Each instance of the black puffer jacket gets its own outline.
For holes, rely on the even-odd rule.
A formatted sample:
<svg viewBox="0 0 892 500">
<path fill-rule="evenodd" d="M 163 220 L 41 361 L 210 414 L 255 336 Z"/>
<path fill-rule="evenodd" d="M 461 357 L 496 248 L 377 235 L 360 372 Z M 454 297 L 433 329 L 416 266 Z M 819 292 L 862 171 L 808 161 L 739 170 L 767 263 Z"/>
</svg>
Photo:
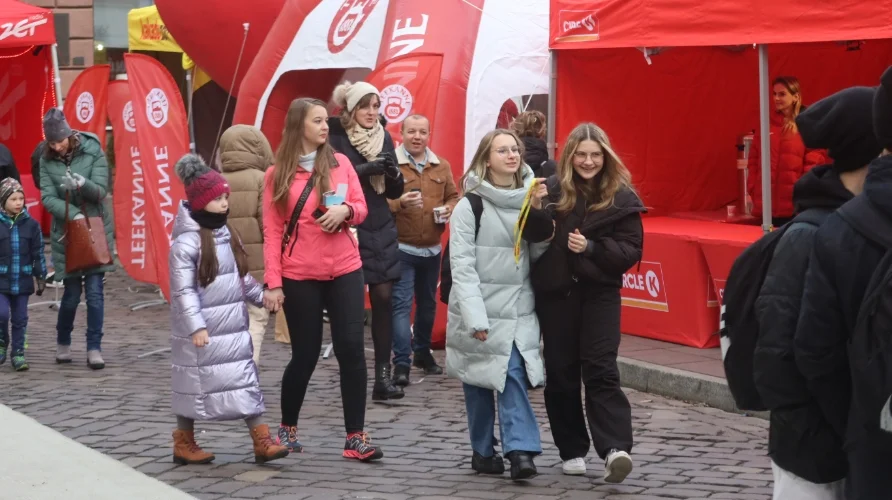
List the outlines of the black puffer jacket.
<svg viewBox="0 0 892 500">
<path fill-rule="evenodd" d="M 399 280 L 401 273 L 398 252 L 398 237 L 397 228 L 386 199 L 399 199 L 404 190 L 404 180 L 401 175 L 396 178 L 385 176 L 386 181 L 384 194 L 378 194 L 371 185 L 368 177 L 359 176 L 368 208 L 368 215 L 364 222 L 357 227 L 360 253 L 362 259 L 365 284 L 376 284 Z M 345 155 L 355 167 L 368 163 L 367 159 L 352 145 L 338 117 L 331 117 L 328 121 L 331 146 L 338 152 Z M 395 148 L 390 134 L 385 131 L 385 138 L 382 152 L 394 152 Z"/>
<path fill-rule="evenodd" d="M 45 140 L 40 142 L 32 153 L 31 158 L 32 171 L 31 173 L 38 192 L 40 191 L 40 178 L 39 174 L 40 170 L 40 160 L 45 154 L 47 143 Z"/>
<path fill-rule="evenodd" d="M 15 164 L 11 151 L 4 145 L 0 143 L 0 181 L 8 177 L 11 177 L 20 182 L 20 177 L 19 172 Z"/>
<path fill-rule="evenodd" d="M 579 197 L 574 211 L 566 215 L 555 213 L 553 206 L 560 198 L 561 189 L 556 177 L 552 175 L 547 181 L 549 194 L 546 203 L 546 210 L 536 211 L 535 217 L 540 218 L 544 214 L 555 221 L 555 234 L 548 248 L 531 270 L 531 280 L 536 294 L 565 293 L 577 282 L 586 282 L 599 286 L 620 289 L 622 282 L 622 275 L 642 258 L 643 230 L 641 216 L 646 210 L 637 195 L 632 190 L 621 190 L 616 194 L 613 206 L 597 212 L 587 212 L 585 200 Z M 588 249 L 581 254 L 572 253 L 568 248 L 569 234 L 577 229 L 589 240 Z M 534 217 L 534 210 L 529 217 Z"/>
<path fill-rule="evenodd" d="M 556 173 L 556 163 L 549 158 L 546 144 L 544 140 L 535 137 L 527 136 L 521 138 L 525 148 L 524 158 L 524 162 L 532 168 L 534 175 L 538 178 L 548 178 Z"/>
<path fill-rule="evenodd" d="M 796 330 L 794 354 L 797 366 L 805 378 L 809 390 L 835 433 L 846 441 L 845 447 L 871 448 L 873 440 L 860 425 L 849 425 L 850 417 L 851 379 L 848 360 L 847 345 L 854 327 L 865 290 L 886 249 L 861 234 L 836 213 L 828 217 L 816 234 L 807 272 L 799 322 Z M 892 156 L 885 156 L 875 160 L 870 164 L 862 196 L 866 197 L 887 217 L 892 219 Z"/>
<path fill-rule="evenodd" d="M 813 483 L 828 483 L 845 478 L 847 471 L 847 461 L 842 449 L 842 441 L 825 419 L 814 397 L 809 393 L 806 379 L 798 370 L 794 356 L 794 336 L 800 315 L 800 308 L 809 260 L 819 226 L 803 222 L 797 222 L 788 228 L 777 245 L 755 306 L 760 328 L 760 334 L 754 355 L 754 375 L 757 387 L 764 402 L 771 411 L 771 421 L 769 437 L 769 455 L 779 467 Z M 844 187 L 837 172 L 830 165 L 815 167 L 794 185 L 793 199 L 797 213 L 812 211 L 826 219 L 833 211 L 852 198 L 853 194 Z"/>
</svg>

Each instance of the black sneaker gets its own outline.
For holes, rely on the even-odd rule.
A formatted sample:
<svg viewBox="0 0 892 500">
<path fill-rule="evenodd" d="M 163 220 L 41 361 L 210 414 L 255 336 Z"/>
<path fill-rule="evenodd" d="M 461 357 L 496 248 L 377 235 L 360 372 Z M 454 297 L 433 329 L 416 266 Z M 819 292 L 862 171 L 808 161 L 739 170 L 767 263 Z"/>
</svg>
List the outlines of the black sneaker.
<svg viewBox="0 0 892 500">
<path fill-rule="evenodd" d="M 512 480 L 518 481 L 528 479 L 537 475 L 538 473 L 532 457 L 528 453 L 521 451 L 512 451 L 505 456 L 511 462 L 510 475 Z"/>
<path fill-rule="evenodd" d="M 429 350 L 424 350 L 415 352 L 413 365 L 417 368 L 424 370 L 425 375 L 443 375 L 443 369 L 438 364 Z"/>
<path fill-rule="evenodd" d="M 493 452 L 493 455 L 489 457 L 484 457 L 475 451 L 472 456 L 471 469 L 480 474 L 488 474 L 499 475 L 505 473 L 505 467 L 503 459 L 498 453 Z"/>
<path fill-rule="evenodd" d="M 358 460 L 363 462 L 367 462 L 383 458 L 383 451 L 378 447 L 371 445 L 369 436 L 365 431 L 348 435 L 345 444 L 343 453 L 343 457 Z"/>
<path fill-rule="evenodd" d="M 395 365 L 393 371 L 393 384 L 400 387 L 405 387 L 410 385 L 410 381 L 409 377 L 410 371 L 410 367 L 407 365 Z"/>
</svg>

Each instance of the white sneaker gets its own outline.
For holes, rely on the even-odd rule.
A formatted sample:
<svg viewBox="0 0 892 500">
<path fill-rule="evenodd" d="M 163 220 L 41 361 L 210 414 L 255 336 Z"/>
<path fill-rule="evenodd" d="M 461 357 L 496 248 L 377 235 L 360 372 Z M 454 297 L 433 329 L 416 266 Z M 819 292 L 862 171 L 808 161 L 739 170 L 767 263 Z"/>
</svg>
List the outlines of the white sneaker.
<svg viewBox="0 0 892 500">
<path fill-rule="evenodd" d="M 629 454 L 623 451 L 619 451 L 614 449 L 608 455 L 606 460 L 604 481 L 610 483 L 621 483 L 629 475 L 633 468 L 633 463 Z"/>
<path fill-rule="evenodd" d="M 585 475 L 587 470 L 585 462 L 583 458 L 574 458 L 563 462 L 562 467 L 563 473 L 566 475 Z"/>
</svg>

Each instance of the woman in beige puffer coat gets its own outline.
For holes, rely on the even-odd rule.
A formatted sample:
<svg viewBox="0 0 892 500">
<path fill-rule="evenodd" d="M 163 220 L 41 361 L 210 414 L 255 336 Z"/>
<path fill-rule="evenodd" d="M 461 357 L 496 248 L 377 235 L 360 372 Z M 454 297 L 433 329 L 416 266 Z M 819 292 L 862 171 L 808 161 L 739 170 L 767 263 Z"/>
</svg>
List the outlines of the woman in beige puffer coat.
<svg viewBox="0 0 892 500">
<path fill-rule="evenodd" d="M 230 204 L 229 225 L 238 232 L 248 255 L 248 268 L 251 275 L 260 283 L 264 283 L 263 239 L 262 222 L 262 199 L 264 175 L 266 170 L 273 162 L 273 155 L 270 144 L 262 132 L 255 127 L 246 125 L 235 125 L 225 131 L 220 140 L 220 162 L 222 173 L 231 187 Z M 269 318 L 268 310 L 248 304 L 250 324 L 249 329 L 252 338 L 254 362 L 258 364 L 261 345 Z"/>
</svg>

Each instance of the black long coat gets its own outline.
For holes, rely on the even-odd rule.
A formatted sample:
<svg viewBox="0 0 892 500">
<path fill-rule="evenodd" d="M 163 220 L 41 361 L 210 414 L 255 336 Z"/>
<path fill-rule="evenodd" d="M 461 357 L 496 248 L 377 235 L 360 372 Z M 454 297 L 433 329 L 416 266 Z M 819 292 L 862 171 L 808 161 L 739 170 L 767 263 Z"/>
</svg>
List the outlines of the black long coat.
<svg viewBox="0 0 892 500">
<path fill-rule="evenodd" d="M 396 179 L 385 176 L 385 190 L 383 194 L 376 193 L 369 181 L 368 177 L 359 177 L 368 208 L 368 215 L 364 222 L 357 227 L 360 254 L 362 260 L 365 283 L 370 285 L 399 280 L 401 273 L 398 252 L 398 236 L 396 224 L 386 199 L 399 199 L 403 193 L 404 181 L 402 175 Z M 329 127 L 330 143 L 336 151 L 346 156 L 355 167 L 369 162 L 352 144 L 338 117 L 333 117 L 328 120 Z M 395 148 L 390 134 L 386 131 L 382 152 L 393 152 Z"/>
</svg>

